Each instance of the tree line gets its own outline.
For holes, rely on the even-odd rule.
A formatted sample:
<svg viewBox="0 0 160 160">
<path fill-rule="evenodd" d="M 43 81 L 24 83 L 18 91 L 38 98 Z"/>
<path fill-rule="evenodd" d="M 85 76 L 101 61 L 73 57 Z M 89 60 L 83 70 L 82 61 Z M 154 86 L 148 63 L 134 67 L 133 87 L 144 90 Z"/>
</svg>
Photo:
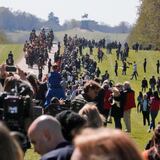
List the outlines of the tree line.
<svg viewBox="0 0 160 160">
<path fill-rule="evenodd" d="M 0 7 L 0 29 L 5 30 L 11 31 L 22 30 L 32 30 L 34 27 L 37 31 L 38 30 L 42 28 L 51 28 L 55 31 L 59 31 L 71 29 L 76 28 L 80 28 L 82 22 L 74 19 L 67 21 L 65 21 L 61 26 L 59 22 L 59 17 L 55 16 L 53 12 L 50 12 L 48 15 L 48 19 L 46 20 L 44 20 L 33 15 L 32 14 L 20 11 L 12 11 L 8 8 L 4 7 Z M 121 22 L 119 25 L 112 27 L 108 25 L 104 24 L 100 24 L 97 22 L 93 20 L 89 20 L 87 21 L 88 25 L 88 29 L 102 32 L 117 33 L 129 33 L 132 27 L 126 22 Z"/>
<path fill-rule="evenodd" d="M 152 45 L 152 48 L 156 49 L 160 49 L 160 0 L 140 0 L 140 5 L 138 11 L 138 17 L 137 21 L 134 26 L 128 38 L 128 42 L 131 44 L 138 42 L 139 43 L 145 46 L 145 45 L 147 46 L 148 44 Z"/>
</svg>

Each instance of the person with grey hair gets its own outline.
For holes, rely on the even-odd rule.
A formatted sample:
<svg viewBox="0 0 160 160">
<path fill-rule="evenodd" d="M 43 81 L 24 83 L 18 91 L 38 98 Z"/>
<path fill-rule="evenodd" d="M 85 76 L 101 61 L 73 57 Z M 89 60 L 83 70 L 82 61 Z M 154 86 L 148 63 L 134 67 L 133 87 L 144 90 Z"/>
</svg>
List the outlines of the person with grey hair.
<svg viewBox="0 0 160 160">
<path fill-rule="evenodd" d="M 36 152 L 42 156 L 41 159 L 42 160 L 50 160 L 48 159 L 57 160 L 69 160 L 72 154 L 73 150 L 73 146 L 68 142 L 64 139 L 61 129 L 61 126 L 57 119 L 51 116 L 47 115 L 42 115 L 33 121 L 28 130 L 28 135 L 32 143 L 33 143 L 35 152 Z"/>
</svg>

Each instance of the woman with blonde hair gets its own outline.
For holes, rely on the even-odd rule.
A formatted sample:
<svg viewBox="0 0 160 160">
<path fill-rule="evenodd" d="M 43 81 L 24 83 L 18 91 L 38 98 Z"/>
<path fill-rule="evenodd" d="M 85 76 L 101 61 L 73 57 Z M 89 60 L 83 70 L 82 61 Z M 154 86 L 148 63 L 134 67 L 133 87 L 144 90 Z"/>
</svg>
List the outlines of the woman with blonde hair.
<svg viewBox="0 0 160 160">
<path fill-rule="evenodd" d="M 96 104 L 92 103 L 88 103 L 86 104 L 85 104 L 83 108 L 80 109 L 79 114 L 80 115 L 86 119 L 87 121 L 87 127 L 96 128 L 104 126 L 103 125 L 103 121 L 104 123 L 105 119 L 99 112 L 96 106 Z"/>
<path fill-rule="evenodd" d="M 23 160 L 23 153 L 19 145 L 15 139 L 11 136 L 9 131 L 1 122 L 0 124 L 0 159 L 3 160 Z"/>
<path fill-rule="evenodd" d="M 87 129 L 82 132 L 81 135 L 77 136 L 74 141 L 75 145 L 75 149 L 72 156 L 71 160 L 85 160 L 83 159 L 90 160 L 143 160 L 141 154 L 128 136 L 120 130 L 104 128 L 101 128 L 97 129 Z"/>
</svg>

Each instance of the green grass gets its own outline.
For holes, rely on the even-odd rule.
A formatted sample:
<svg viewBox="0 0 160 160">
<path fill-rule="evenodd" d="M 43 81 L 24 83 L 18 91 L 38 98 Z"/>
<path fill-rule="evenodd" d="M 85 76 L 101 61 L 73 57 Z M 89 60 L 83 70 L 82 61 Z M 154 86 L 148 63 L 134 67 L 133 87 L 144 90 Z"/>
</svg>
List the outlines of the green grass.
<svg viewBox="0 0 160 160">
<path fill-rule="evenodd" d="M 23 50 L 22 52 L 23 45 L 19 44 L 2 44 L 4 45 L 0 44 L 0 64 L 1 64 L 6 61 L 9 51 L 12 51 L 13 52 L 15 61 L 18 61 L 23 55 Z"/>
</svg>

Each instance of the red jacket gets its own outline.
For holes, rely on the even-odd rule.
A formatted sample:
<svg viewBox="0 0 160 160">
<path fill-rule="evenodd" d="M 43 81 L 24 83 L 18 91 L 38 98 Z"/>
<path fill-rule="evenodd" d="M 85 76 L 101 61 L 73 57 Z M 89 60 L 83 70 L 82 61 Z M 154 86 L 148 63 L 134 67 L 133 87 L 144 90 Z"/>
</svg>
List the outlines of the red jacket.
<svg viewBox="0 0 160 160">
<path fill-rule="evenodd" d="M 160 100 L 154 97 L 151 97 L 150 110 L 151 111 L 159 111 L 160 107 Z"/>
<path fill-rule="evenodd" d="M 110 89 L 106 89 L 108 90 L 105 90 L 104 101 L 104 107 L 103 105 L 104 109 L 108 109 L 107 110 L 111 108 L 111 103 L 109 101 L 110 95 L 111 97 L 112 91 Z"/>
<path fill-rule="evenodd" d="M 135 92 L 133 90 L 129 89 L 127 90 L 125 90 L 124 93 L 125 96 L 124 101 L 124 111 L 126 111 L 132 108 L 136 107 L 135 98 Z"/>
</svg>

